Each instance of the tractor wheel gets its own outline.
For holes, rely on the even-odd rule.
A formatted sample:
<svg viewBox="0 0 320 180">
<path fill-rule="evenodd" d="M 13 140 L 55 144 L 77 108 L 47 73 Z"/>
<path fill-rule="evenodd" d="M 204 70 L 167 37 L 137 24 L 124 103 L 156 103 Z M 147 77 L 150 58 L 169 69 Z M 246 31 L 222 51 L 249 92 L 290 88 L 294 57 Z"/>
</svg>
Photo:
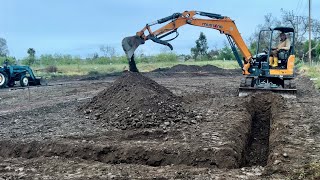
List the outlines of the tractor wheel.
<svg viewBox="0 0 320 180">
<path fill-rule="evenodd" d="M 24 76 L 21 76 L 20 81 L 21 88 L 22 87 L 24 87 L 29 85 L 29 81 L 28 77 Z"/>
<path fill-rule="evenodd" d="M 0 88 L 2 88 L 6 87 L 8 79 L 8 77 L 6 73 L 4 72 L 0 72 Z"/>
</svg>

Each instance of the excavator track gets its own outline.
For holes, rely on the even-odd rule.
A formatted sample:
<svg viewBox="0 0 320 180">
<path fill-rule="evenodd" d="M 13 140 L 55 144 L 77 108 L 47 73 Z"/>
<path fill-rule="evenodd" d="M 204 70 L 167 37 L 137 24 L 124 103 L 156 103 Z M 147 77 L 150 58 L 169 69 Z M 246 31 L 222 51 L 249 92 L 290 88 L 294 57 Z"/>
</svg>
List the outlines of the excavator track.
<svg viewBox="0 0 320 180">
<path fill-rule="evenodd" d="M 247 78 L 242 78 L 239 89 L 239 97 L 244 97 L 254 93 L 261 92 L 263 93 L 264 91 L 265 93 L 272 92 L 278 94 L 284 97 L 285 98 L 291 98 L 289 99 L 296 98 L 296 96 L 297 90 L 294 82 L 293 79 L 283 80 L 281 84 L 284 84 L 282 85 L 270 83 L 258 83 L 254 82 L 252 77 L 245 77 Z"/>
</svg>

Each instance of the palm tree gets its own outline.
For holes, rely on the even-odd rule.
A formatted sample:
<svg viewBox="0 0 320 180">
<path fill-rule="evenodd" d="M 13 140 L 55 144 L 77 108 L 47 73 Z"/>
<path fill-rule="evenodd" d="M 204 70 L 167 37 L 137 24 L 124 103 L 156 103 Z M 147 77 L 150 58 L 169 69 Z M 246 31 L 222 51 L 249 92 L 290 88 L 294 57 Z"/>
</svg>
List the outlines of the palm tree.
<svg viewBox="0 0 320 180">
<path fill-rule="evenodd" d="M 28 65 L 30 65 L 34 64 L 35 60 L 35 53 L 36 53 L 34 49 L 33 48 L 29 48 L 27 52 L 29 54 L 28 61 Z"/>
</svg>

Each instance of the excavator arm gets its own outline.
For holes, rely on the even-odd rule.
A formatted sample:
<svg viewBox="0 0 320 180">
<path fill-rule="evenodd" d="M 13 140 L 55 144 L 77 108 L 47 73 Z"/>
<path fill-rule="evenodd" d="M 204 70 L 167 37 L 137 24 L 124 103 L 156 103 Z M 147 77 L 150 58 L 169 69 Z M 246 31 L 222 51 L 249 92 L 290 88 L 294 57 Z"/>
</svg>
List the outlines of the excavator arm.
<svg viewBox="0 0 320 180">
<path fill-rule="evenodd" d="M 218 14 L 209 13 L 197 11 L 186 11 L 182 13 L 176 13 L 170 16 L 163 18 L 151 23 L 147 24 L 142 30 L 137 32 L 135 36 L 123 38 L 122 45 L 125 52 L 129 61 L 130 71 L 138 71 L 135 65 L 134 58 L 134 52 L 140 44 L 144 44 L 145 41 L 150 40 L 154 42 L 168 46 L 172 51 L 173 47 L 168 41 L 175 39 L 163 40 L 161 39 L 173 33 L 177 34 L 176 38 L 178 35 L 177 29 L 185 25 L 190 25 L 208 28 L 218 30 L 222 34 L 226 35 L 240 67 L 243 69 L 243 74 L 250 74 L 248 70 L 250 66 L 250 62 L 252 61 L 252 56 L 248 48 L 242 38 L 233 20 L 228 17 L 222 16 Z M 164 23 L 170 21 L 171 21 L 162 27 L 154 31 L 151 30 L 151 26 Z M 244 64 L 240 58 L 236 46 L 237 46 L 243 56 Z M 202 16 L 208 17 L 211 19 L 201 19 L 196 17 L 197 15 Z"/>
</svg>

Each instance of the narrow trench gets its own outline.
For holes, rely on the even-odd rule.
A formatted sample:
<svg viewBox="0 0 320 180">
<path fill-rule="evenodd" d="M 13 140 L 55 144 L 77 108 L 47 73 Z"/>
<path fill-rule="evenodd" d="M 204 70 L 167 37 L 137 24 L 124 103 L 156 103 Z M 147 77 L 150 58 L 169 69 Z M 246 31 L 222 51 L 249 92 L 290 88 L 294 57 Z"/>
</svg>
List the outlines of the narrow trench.
<svg viewBox="0 0 320 180">
<path fill-rule="evenodd" d="M 251 132 L 249 136 L 247 141 L 247 145 L 245 149 L 243 160 L 242 167 L 261 166 L 266 166 L 267 164 L 269 152 L 269 140 L 270 132 L 271 110 L 271 101 L 263 98 L 261 99 L 254 99 L 258 97 L 253 97 L 250 103 L 253 106 L 251 111 L 252 115 L 251 126 Z"/>
<path fill-rule="evenodd" d="M 241 137 L 241 141 L 237 152 L 231 148 L 221 149 L 219 152 L 206 150 L 202 148 L 198 148 L 191 150 L 173 146 L 169 148 L 156 148 L 152 149 L 139 145 L 121 146 L 121 144 L 112 144 L 104 146 L 77 142 L 73 143 L 65 142 L 46 141 L 42 142 L 40 141 L 24 142 L 8 140 L 0 141 L 0 156 L 7 158 L 17 157 L 30 158 L 58 156 L 68 158 L 79 158 L 89 160 L 97 161 L 109 164 L 118 164 L 122 163 L 131 164 L 140 164 L 153 166 L 181 165 L 203 167 L 233 168 L 257 166 L 266 166 L 268 161 L 269 151 L 269 147 L 270 127 L 272 123 L 274 113 L 278 112 L 277 108 L 281 108 L 282 101 L 276 96 L 268 95 L 260 95 L 252 96 L 247 104 L 247 109 L 252 119 L 245 120 L 246 127 Z M 153 133 L 145 132 L 128 136 L 129 140 L 136 140 L 149 138 L 153 139 L 157 138 L 162 139 L 166 136 L 162 131 L 156 131 Z M 179 133 L 171 135 L 177 137 Z M 252 124 L 249 131 L 250 123 Z"/>
</svg>

